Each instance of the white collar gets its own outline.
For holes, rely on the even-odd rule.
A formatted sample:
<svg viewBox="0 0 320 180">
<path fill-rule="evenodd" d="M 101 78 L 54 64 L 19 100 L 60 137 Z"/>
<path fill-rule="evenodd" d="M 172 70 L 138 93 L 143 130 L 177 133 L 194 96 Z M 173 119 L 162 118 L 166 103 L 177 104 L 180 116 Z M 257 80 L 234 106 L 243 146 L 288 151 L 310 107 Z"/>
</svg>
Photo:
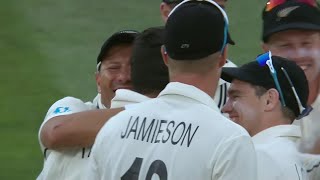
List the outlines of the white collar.
<svg viewBox="0 0 320 180">
<path fill-rule="evenodd" d="M 187 97 L 197 101 L 207 106 L 208 106 L 214 110 L 220 112 L 220 111 L 213 99 L 206 93 L 194 86 L 178 82 L 170 82 L 165 88 L 159 95 L 158 97 L 164 96 L 167 95 L 178 95 Z"/>
<path fill-rule="evenodd" d="M 277 125 L 279 126 L 274 126 L 264 130 L 253 136 L 252 139 L 254 143 L 255 144 L 260 143 L 264 143 L 268 140 L 271 140 L 278 137 L 287 137 L 300 138 L 301 136 L 301 131 L 299 126 L 293 125 Z"/>
<path fill-rule="evenodd" d="M 101 101 L 101 95 L 99 92 L 95 98 L 94 97 L 93 103 L 96 107 L 98 109 L 107 109 L 105 106 Z"/>
<path fill-rule="evenodd" d="M 148 97 L 139 93 L 135 92 L 131 90 L 125 89 L 118 89 L 116 92 L 115 96 L 111 101 L 111 108 L 113 108 L 124 107 L 124 106 L 129 104 L 138 103 L 151 99 L 151 98 Z"/>
</svg>

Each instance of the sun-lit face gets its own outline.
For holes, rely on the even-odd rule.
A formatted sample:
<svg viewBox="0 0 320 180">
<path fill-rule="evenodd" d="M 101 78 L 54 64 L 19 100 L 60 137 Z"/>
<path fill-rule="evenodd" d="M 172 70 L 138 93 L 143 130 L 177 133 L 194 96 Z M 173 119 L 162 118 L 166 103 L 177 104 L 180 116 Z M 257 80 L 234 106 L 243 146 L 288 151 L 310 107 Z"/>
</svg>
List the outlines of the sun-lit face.
<svg viewBox="0 0 320 180">
<path fill-rule="evenodd" d="M 228 91 L 228 98 L 227 102 L 222 109 L 222 112 L 228 114 L 230 119 L 243 127 L 248 131 L 250 135 L 255 135 L 259 126 L 259 121 L 264 111 L 264 104 L 261 99 L 261 97 L 258 97 L 255 90 L 252 85 L 246 82 L 234 79 L 232 82 Z"/>
<path fill-rule="evenodd" d="M 267 49 L 271 50 L 272 54 L 275 55 L 284 57 L 294 61 L 303 69 L 307 77 L 309 83 L 314 84 L 318 80 L 320 73 L 320 32 L 316 31 L 296 30 L 289 30 L 276 33 L 271 36 L 266 44 Z"/>
<path fill-rule="evenodd" d="M 117 45 L 113 47 L 108 51 L 108 55 L 102 60 L 100 71 L 96 75 L 96 79 L 98 90 L 101 94 L 101 101 L 106 107 L 110 107 L 110 103 L 111 99 L 115 96 L 115 91 L 118 89 L 132 89 L 131 78 L 131 71 L 130 60 L 132 49 L 132 45 L 128 45 L 124 44 L 125 45 Z"/>
</svg>

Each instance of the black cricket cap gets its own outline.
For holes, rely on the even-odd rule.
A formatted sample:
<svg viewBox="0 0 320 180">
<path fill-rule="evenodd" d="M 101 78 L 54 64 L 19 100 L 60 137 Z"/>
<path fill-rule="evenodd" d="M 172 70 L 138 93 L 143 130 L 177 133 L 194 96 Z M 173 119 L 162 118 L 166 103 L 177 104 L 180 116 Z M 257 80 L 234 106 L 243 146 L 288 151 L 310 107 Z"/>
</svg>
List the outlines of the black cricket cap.
<svg viewBox="0 0 320 180">
<path fill-rule="evenodd" d="M 171 58 L 177 60 L 190 60 L 201 59 L 221 50 L 222 48 L 225 36 L 225 28 L 228 29 L 228 25 L 221 11 L 214 5 L 209 2 L 205 1 L 190 1 L 186 2 L 181 2 L 184 4 L 179 4 L 171 13 L 168 18 L 165 28 L 165 38 L 164 43 L 166 51 Z M 228 33 L 226 43 L 234 44 L 230 37 Z"/>
<path fill-rule="evenodd" d="M 138 31 L 132 30 L 123 30 L 118 32 L 117 32 L 110 36 L 103 44 L 97 58 L 97 64 L 98 66 L 100 62 L 102 62 L 105 56 L 112 47 L 116 45 L 123 44 L 132 44 L 139 33 Z M 97 67 L 99 69 L 100 67 L 101 66 Z"/>
<path fill-rule="evenodd" d="M 307 103 L 309 92 L 308 82 L 305 75 L 304 71 L 293 61 L 277 56 L 272 56 L 273 65 L 277 73 L 278 80 L 284 97 L 285 102 L 287 107 L 293 111 L 296 117 L 300 116 L 299 107 L 294 94 L 289 82 L 281 69 L 282 66 L 286 70 L 296 90 L 301 102 L 303 107 L 307 107 Z M 266 90 L 273 88 L 277 89 L 274 82 L 269 69 L 267 65 L 261 67 L 257 61 L 252 61 L 239 67 L 232 67 L 222 68 L 221 78 L 226 81 L 231 83 L 235 79 L 249 83 L 253 85 L 264 87 Z"/>
<path fill-rule="evenodd" d="M 134 42 L 133 47 L 131 59 L 131 80 L 133 85 L 133 89 L 138 92 L 142 94 L 154 93 L 158 93 L 164 89 L 169 82 L 169 76 L 168 69 L 164 62 L 162 58 L 161 51 L 161 46 L 163 45 L 164 37 L 164 27 L 152 27 L 145 30 L 139 35 L 137 37 Z"/>
<path fill-rule="evenodd" d="M 262 14 L 263 24 L 262 41 L 267 42 L 269 37 L 273 34 L 282 31 L 294 29 L 309 30 L 320 30 L 320 12 L 319 7 L 314 7 L 310 5 L 292 0 L 284 3 L 275 7 L 271 11 L 266 11 L 266 6 L 264 9 Z"/>
</svg>

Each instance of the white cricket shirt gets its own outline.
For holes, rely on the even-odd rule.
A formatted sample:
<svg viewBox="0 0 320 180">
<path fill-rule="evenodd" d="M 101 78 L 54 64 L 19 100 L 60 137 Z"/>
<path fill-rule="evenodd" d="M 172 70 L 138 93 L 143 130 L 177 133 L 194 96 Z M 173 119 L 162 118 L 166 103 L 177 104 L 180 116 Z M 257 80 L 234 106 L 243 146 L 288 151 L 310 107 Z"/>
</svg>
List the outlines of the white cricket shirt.
<svg viewBox="0 0 320 180">
<path fill-rule="evenodd" d="M 42 124 L 39 131 L 39 140 L 40 146 L 45 158 L 43 169 L 37 180 L 79 180 L 82 176 L 83 172 L 87 166 L 88 162 L 88 158 L 91 152 L 91 147 L 77 148 L 58 151 L 53 150 L 49 150 L 45 148 L 40 138 L 40 133 L 42 128 L 45 123 L 54 117 L 58 116 L 71 114 L 73 113 L 102 108 L 105 108 L 101 102 L 100 94 L 98 94 L 93 102 L 87 102 L 85 103 L 79 99 L 71 97 L 66 97 L 56 102 L 50 107 Z"/>
<path fill-rule="evenodd" d="M 303 137 L 302 143 L 300 147 L 303 146 L 303 149 L 307 150 L 311 149 L 316 141 L 320 141 L 320 118 L 319 120 L 320 114 L 320 94 L 312 105 L 313 109 L 310 114 L 301 120 L 300 120 L 302 132 L 302 139 Z M 308 173 L 309 179 L 312 180 L 320 180 L 320 155 L 304 154 L 302 154 L 302 155 L 304 159 L 304 164 Z"/>
<path fill-rule="evenodd" d="M 110 119 L 99 132 L 92 150 L 88 172 L 85 179 L 92 180 L 125 180 L 129 179 L 144 180 L 164 179 L 173 180 L 183 179 L 184 180 L 207 180 L 205 179 L 234 180 L 242 179 L 249 180 L 256 180 L 256 160 L 255 151 L 252 143 L 251 138 L 243 128 L 224 117 L 220 112 L 213 100 L 207 94 L 195 87 L 177 82 L 173 82 L 168 84 L 158 97 L 138 104 L 132 105 L 129 108 Z"/>
<path fill-rule="evenodd" d="M 305 169 L 306 169 L 309 179 L 310 180 L 320 180 L 320 155 L 318 154 L 309 154 L 301 153 L 300 156 L 303 160 L 303 164 Z"/>
<path fill-rule="evenodd" d="M 258 180 L 304 180 L 308 179 L 306 171 L 303 160 L 299 156 L 299 154 L 297 146 L 300 139 L 301 135 L 300 127 L 295 125 L 278 125 L 280 126 L 275 126 L 262 131 L 254 136 L 252 138 L 256 149 L 258 165 Z"/>
<path fill-rule="evenodd" d="M 307 151 L 312 148 L 314 144 L 316 141 L 320 141 L 320 118 L 319 120 L 320 114 L 320 94 L 312 105 L 313 109 L 308 116 L 307 116 L 300 120 L 301 128 L 303 134 L 302 137 L 303 139 L 302 144 L 303 148 Z"/>
</svg>

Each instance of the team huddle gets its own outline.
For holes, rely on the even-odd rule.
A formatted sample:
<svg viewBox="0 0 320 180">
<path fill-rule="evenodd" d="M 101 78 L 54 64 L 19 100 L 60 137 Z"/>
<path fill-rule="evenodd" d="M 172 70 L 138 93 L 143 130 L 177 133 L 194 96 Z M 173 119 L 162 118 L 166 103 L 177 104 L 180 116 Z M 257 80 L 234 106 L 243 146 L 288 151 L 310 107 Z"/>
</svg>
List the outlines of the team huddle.
<svg viewBox="0 0 320 180">
<path fill-rule="evenodd" d="M 96 81 L 98 94 L 91 103 L 72 97 L 66 97 L 54 103 L 49 109 L 39 131 L 39 143 L 44 156 L 44 166 L 37 180 L 140 180 L 144 179 L 151 180 L 205 179 L 210 180 L 320 180 L 320 124 L 317 118 L 320 112 L 320 8 L 316 0 L 269 0 L 263 9 L 262 46 L 263 53 L 239 67 L 227 59 L 228 45 L 235 45 L 229 31 L 229 21 L 225 9 L 227 0 L 163 0 L 159 7 L 165 26 L 150 27 L 141 32 L 133 30 L 122 30 L 111 35 L 103 44 L 97 58 Z"/>
</svg>

